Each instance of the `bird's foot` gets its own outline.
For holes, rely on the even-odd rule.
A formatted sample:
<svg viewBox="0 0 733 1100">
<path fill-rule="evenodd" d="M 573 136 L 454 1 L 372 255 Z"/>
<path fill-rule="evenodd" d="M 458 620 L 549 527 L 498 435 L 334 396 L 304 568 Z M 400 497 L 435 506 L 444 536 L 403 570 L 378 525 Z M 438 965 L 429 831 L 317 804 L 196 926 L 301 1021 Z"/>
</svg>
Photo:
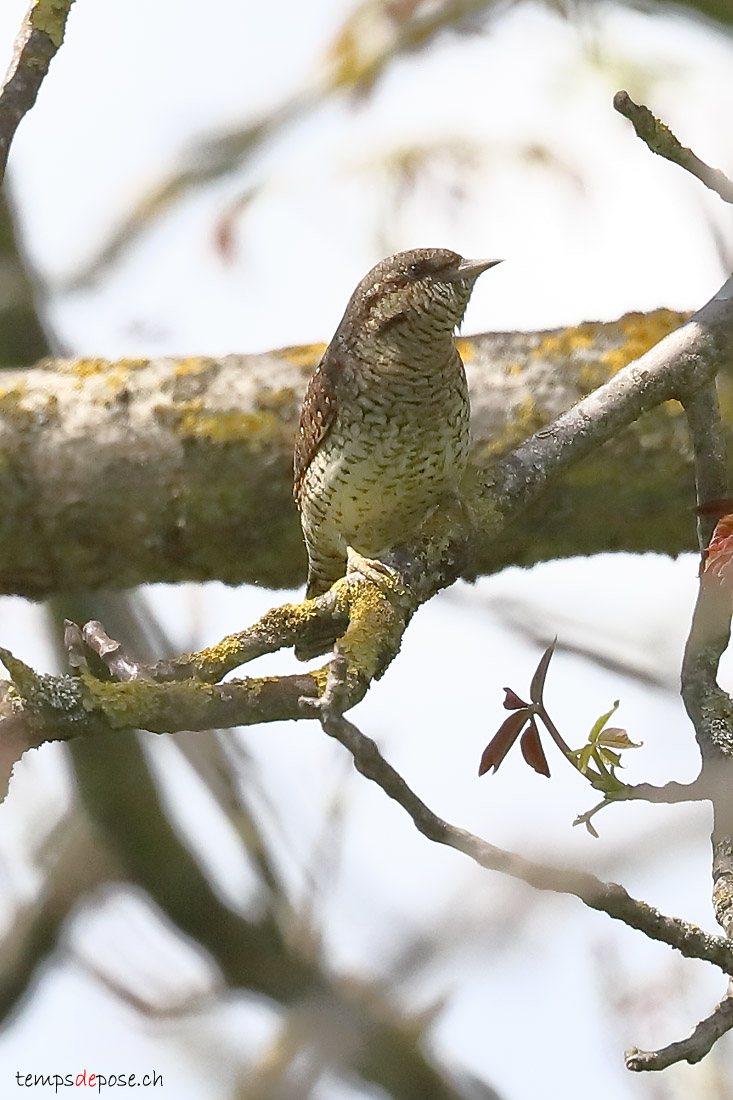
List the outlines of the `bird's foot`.
<svg viewBox="0 0 733 1100">
<path fill-rule="evenodd" d="M 352 547 L 348 546 L 346 551 L 347 557 L 347 577 L 354 575 L 359 575 L 372 582 L 383 590 L 392 590 L 401 582 L 397 571 L 376 558 L 368 558 L 362 555 Z"/>
</svg>

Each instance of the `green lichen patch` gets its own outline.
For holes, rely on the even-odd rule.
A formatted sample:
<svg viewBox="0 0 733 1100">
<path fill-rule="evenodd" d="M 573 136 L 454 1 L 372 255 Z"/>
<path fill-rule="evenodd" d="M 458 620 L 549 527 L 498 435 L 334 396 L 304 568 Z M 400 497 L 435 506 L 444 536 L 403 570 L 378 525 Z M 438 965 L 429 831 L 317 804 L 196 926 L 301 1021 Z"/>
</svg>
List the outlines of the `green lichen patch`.
<svg viewBox="0 0 733 1100">
<path fill-rule="evenodd" d="M 10 650 L 0 647 L 0 660 L 12 678 L 14 688 L 20 698 L 27 701 L 38 689 L 40 678 L 36 672 L 13 654 Z"/>
<path fill-rule="evenodd" d="M 87 709 L 101 711 L 110 727 L 114 729 L 141 728 L 156 730 L 168 728 L 170 723 L 184 725 L 186 712 L 192 713 L 199 709 L 202 701 L 207 706 L 211 697 L 211 685 L 194 680 L 160 684 L 144 680 L 124 681 L 98 681 L 88 670 L 82 670 L 81 678 L 84 688 L 84 704 Z"/>
<path fill-rule="evenodd" d="M 343 590 L 330 599 L 327 610 L 318 601 L 307 600 L 300 603 L 279 605 L 266 612 L 255 624 L 240 632 L 226 636 L 214 645 L 178 658 L 165 667 L 210 683 L 216 682 L 229 672 L 262 655 L 295 645 L 303 639 L 312 640 L 321 632 L 320 641 L 324 636 L 324 628 L 328 634 L 327 641 L 330 645 L 341 629 L 345 629 L 348 619 L 348 587 L 341 586 Z"/>
<path fill-rule="evenodd" d="M 60 48 L 63 40 L 67 16 L 73 0 L 37 0 L 31 9 L 30 16 L 31 24 L 34 30 L 41 31 L 49 37 L 56 48 Z"/>
<path fill-rule="evenodd" d="M 23 383 L 19 383 L 13 387 L 0 390 L 0 419 L 7 425 L 22 430 L 35 426 L 44 426 L 57 420 L 59 413 L 57 396 L 52 393 L 45 395 L 31 394 Z"/>
<path fill-rule="evenodd" d="M 12 654 L 9 650 L 0 648 L 0 659 L 12 677 L 12 684 L 6 696 L 16 708 L 27 715 L 32 743 L 38 744 L 47 740 L 57 741 L 70 739 L 79 735 L 99 733 L 99 725 L 88 713 L 84 705 L 81 681 L 75 677 L 40 674 Z"/>
</svg>

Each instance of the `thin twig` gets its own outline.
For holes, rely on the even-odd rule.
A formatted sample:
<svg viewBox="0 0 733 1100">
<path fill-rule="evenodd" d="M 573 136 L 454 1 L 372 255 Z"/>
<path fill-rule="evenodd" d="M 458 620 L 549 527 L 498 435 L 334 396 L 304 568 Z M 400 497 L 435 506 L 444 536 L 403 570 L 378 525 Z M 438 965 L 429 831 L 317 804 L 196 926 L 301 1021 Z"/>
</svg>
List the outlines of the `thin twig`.
<svg viewBox="0 0 733 1100">
<path fill-rule="evenodd" d="M 632 800 L 643 801 L 653 804 L 677 804 L 709 800 L 711 792 L 699 777 L 689 784 L 682 784 L 675 781 L 671 781 L 661 786 L 645 783 L 633 785 L 626 785 L 619 791 L 614 793 L 613 800 L 618 801 Z"/>
<path fill-rule="evenodd" d="M 625 1064 L 628 1069 L 634 1071 L 659 1071 L 682 1061 L 694 1064 L 702 1060 L 709 1052 L 716 1041 L 733 1028 L 733 997 L 727 995 L 716 1007 L 712 1013 L 698 1024 L 687 1039 L 675 1042 L 656 1051 L 643 1051 L 633 1047 L 625 1053 Z"/>
<path fill-rule="evenodd" d="M 684 407 L 694 451 L 695 477 L 698 508 L 698 537 L 701 550 L 707 546 L 718 518 L 715 514 L 709 515 L 704 508 L 707 502 L 724 500 L 729 492 L 729 484 L 726 442 L 721 420 L 715 381 L 711 382 L 683 400 Z"/>
<path fill-rule="evenodd" d="M 42 82 L 46 75 L 51 61 L 62 44 L 69 11 L 74 0 L 54 0 L 53 4 L 45 0 L 33 0 L 28 11 L 16 40 L 13 58 L 0 91 L 0 184 L 4 178 L 10 146 L 18 126 L 24 116 L 34 105 Z"/>
<path fill-rule="evenodd" d="M 708 165 L 698 157 L 690 148 L 683 146 L 669 128 L 652 114 L 645 105 L 639 105 L 633 102 L 626 91 L 621 90 L 614 96 L 613 107 L 631 122 L 637 135 L 644 141 L 651 151 L 678 165 L 696 177 L 710 189 L 714 191 L 726 202 L 733 203 L 733 182 L 723 172 Z"/>
<path fill-rule="evenodd" d="M 110 637 L 99 622 L 95 620 L 91 620 L 85 623 L 81 633 L 84 643 L 103 661 L 115 680 L 126 682 L 141 679 L 151 681 L 153 678 L 146 666 L 130 657 L 125 651 L 119 641 Z M 65 632 L 68 637 L 74 624 L 70 624 L 67 619 Z"/>
<path fill-rule="evenodd" d="M 417 829 L 430 840 L 457 849 L 486 869 L 505 873 L 538 889 L 573 894 L 591 908 L 602 911 L 655 939 L 674 947 L 687 957 L 702 959 L 720 967 L 726 973 L 733 973 L 733 946 L 723 937 L 710 935 L 698 927 L 677 918 L 669 917 L 643 902 L 633 898 L 619 885 L 602 881 L 590 873 L 540 864 L 497 847 L 466 830 L 454 826 L 437 816 L 414 792 L 400 775 L 382 756 L 375 742 L 339 713 L 338 706 L 319 703 L 321 723 L 325 732 L 346 747 L 353 757 L 356 770 L 379 786 L 407 812 Z M 330 699 L 338 698 L 339 668 L 333 670 L 334 690 Z"/>
</svg>

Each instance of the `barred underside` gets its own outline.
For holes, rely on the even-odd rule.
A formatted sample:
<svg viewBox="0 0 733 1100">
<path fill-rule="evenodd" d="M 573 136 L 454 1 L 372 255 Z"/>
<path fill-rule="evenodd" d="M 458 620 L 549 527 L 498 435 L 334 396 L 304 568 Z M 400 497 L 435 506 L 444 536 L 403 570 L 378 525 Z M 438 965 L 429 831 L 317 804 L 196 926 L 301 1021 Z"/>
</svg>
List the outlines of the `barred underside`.
<svg viewBox="0 0 733 1100">
<path fill-rule="evenodd" d="M 390 384 L 370 385 L 369 370 L 360 374 L 361 392 L 343 404 L 325 441 L 314 457 L 302 481 L 300 500 L 304 533 L 309 556 L 308 597 L 320 594 L 344 573 L 347 545 L 367 556 L 376 557 L 405 542 L 445 494 L 456 490 L 466 466 L 469 446 L 469 406 L 464 370 L 457 353 L 451 344 L 448 363 L 441 368 L 404 378 L 403 372 L 391 371 Z"/>
</svg>

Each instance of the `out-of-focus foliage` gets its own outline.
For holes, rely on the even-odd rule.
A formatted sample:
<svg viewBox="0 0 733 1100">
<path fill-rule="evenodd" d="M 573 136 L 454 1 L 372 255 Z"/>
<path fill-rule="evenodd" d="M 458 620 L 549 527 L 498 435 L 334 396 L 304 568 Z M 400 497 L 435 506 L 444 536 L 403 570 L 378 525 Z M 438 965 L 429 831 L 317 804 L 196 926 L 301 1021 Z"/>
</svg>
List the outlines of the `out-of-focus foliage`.
<svg viewBox="0 0 733 1100">
<path fill-rule="evenodd" d="M 492 22 L 511 9 L 523 6 L 528 0 L 362 0 L 356 3 L 313 66 L 311 79 L 259 117 L 249 119 L 192 148 L 186 160 L 165 178 L 153 182 L 148 192 L 143 195 L 94 257 L 59 290 L 74 291 L 94 283 L 148 227 L 194 190 L 241 169 L 264 151 L 267 146 L 332 98 L 344 95 L 358 102 L 369 96 L 398 59 L 424 51 L 445 34 L 471 35 L 490 32 Z M 628 0 L 624 6 L 662 15 L 678 9 L 681 17 L 691 14 L 710 18 L 727 27 L 733 24 L 733 0 L 682 0 L 672 5 L 668 0 Z M 572 21 L 604 4 L 607 0 L 541 0 L 544 6 Z M 409 167 L 402 163 L 396 175 L 403 186 L 406 175 L 424 174 L 425 165 L 417 161 L 414 150 L 408 152 Z M 559 158 L 543 150 L 516 150 L 516 156 L 540 158 L 550 166 L 568 171 Z"/>
<path fill-rule="evenodd" d="M 728 26 L 733 25 L 733 6 L 729 0 L 678 0 L 676 6 L 682 10 L 687 9 Z M 658 8 L 668 10 L 673 6 L 665 0 L 650 0 L 650 3 L 637 6 L 652 9 Z"/>
</svg>

